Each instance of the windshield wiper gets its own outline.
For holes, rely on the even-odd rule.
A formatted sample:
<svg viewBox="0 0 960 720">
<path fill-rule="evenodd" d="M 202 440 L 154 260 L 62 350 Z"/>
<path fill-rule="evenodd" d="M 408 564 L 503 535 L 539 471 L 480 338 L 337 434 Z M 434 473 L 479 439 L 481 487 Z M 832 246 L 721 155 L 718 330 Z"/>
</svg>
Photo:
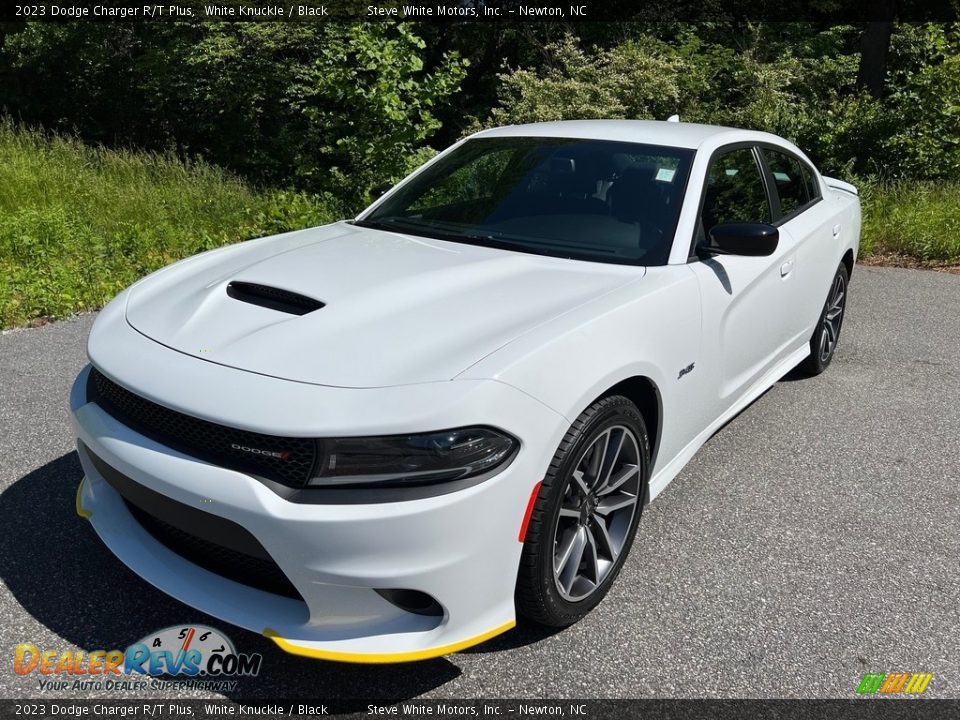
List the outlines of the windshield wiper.
<svg viewBox="0 0 960 720">
<path fill-rule="evenodd" d="M 476 242 L 505 242 L 505 238 L 492 234 L 474 233 L 458 230 L 459 226 L 452 223 L 438 223 L 430 221 L 419 221 L 413 218 L 401 217 L 389 217 L 379 221 L 363 220 L 356 220 L 352 222 L 358 226 L 397 232 L 410 232 L 428 237 L 447 240 L 466 240 Z"/>
<path fill-rule="evenodd" d="M 446 230 L 438 226 L 439 222 L 433 221 L 422 222 L 415 219 L 399 216 L 391 216 L 381 221 L 359 220 L 350 222 L 359 226 L 388 231 L 406 233 L 436 239 L 498 247 L 504 249 L 531 252 L 530 244 L 557 250 L 571 250 L 583 252 L 585 248 L 578 243 L 554 239 L 540 238 L 533 236 L 510 236 L 496 231 L 489 233 L 458 230 L 460 225 L 438 221 L 451 229 Z M 616 249 L 598 246 L 589 248 L 591 252 L 615 257 L 620 255 Z"/>
</svg>

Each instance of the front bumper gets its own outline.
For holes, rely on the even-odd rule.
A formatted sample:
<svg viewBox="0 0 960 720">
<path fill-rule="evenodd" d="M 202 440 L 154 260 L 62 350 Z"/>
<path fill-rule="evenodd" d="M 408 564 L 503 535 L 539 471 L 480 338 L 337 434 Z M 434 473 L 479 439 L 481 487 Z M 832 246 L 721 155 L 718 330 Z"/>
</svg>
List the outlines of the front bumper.
<svg viewBox="0 0 960 720">
<path fill-rule="evenodd" d="M 85 478 L 77 492 L 77 508 L 115 555 L 144 579 L 183 602 L 223 620 L 270 637 L 285 651 L 331 660 L 359 662 L 398 662 L 439 656 L 473 645 L 511 628 L 515 623 L 513 594 L 521 548 L 518 533 L 532 488 L 542 478 L 566 422 L 557 414 L 518 391 L 495 382 L 489 391 L 500 396 L 489 407 L 511 407 L 501 418 L 488 417 L 483 420 L 517 433 L 524 443 L 513 462 L 499 474 L 475 486 L 457 492 L 410 501 L 370 504 L 310 504 L 289 502 L 249 475 L 208 464 L 167 448 L 121 424 L 85 396 L 88 368 L 79 375 L 71 394 L 72 418 Z M 241 525 L 257 539 L 302 597 L 303 601 L 259 590 L 209 571 L 185 559 L 154 538 L 132 515 L 120 494 L 98 470 L 89 453 L 135 482 L 187 506 L 220 516 Z M 412 589 L 429 594 L 442 607 L 442 615 L 419 615 L 401 609 L 379 595 L 374 589 Z M 327 388 L 299 385 L 301 392 L 314 397 L 320 407 L 329 407 Z M 375 391 L 365 390 L 364 402 L 376 407 Z M 211 371 L 207 363 L 190 359 L 203 372 Z M 185 357 L 163 349 L 177 363 Z M 382 412 L 375 422 L 385 423 Z"/>
</svg>

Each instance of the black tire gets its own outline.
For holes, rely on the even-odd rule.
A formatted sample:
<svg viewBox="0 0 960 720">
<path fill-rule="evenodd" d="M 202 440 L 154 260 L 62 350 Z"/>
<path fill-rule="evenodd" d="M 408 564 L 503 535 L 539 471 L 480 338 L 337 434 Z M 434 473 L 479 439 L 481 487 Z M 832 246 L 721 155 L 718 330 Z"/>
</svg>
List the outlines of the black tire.
<svg viewBox="0 0 960 720">
<path fill-rule="evenodd" d="M 547 626 L 564 627 L 577 622 L 601 601 L 617 577 L 632 545 L 647 494 L 650 445 L 644 420 L 636 406 L 627 397 L 612 395 L 596 401 L 579 416 L 563 439 L 544 478 L 528 524 L 520 564 L 516 589 L 517 609 L 523 616 Z M 561 589 L 563 578 L 572 576 L 555 571 L 555 552 L 571 559 L 564 568 L 572 567 L 573 551 L 563 555 L 561 539 L 573 541 L 573 534 L 584 538 L 583 560 L 578 560 L 566 597 Z M 607 483 L 602 468 L 596 473 L 582 470 L 593 465 L 607 467 L 606 449 L 615 447 L 618 434 L 622 435 L 621 443 L 606 473 Z M 627 508 L 612 509 L 630 499 L 635 493 L 637 497 L 629 520 L 625 519 Z M 594 586 L 584 598 L 574 594 L 590 586 Z M 614 480 L 628 475 L 630 479 L 619 485 Z M 580 503 L 580 510 L 570 509 L 577 497 Z M 635 456 L 637 469 L 635 484 L 632 469 Z M 580 512 L 579 519 L 570 517 L 571 512 Z M 605 453 L 597 458 L 601 444 Z M 561 521 L 561 505 L 566 513 Z"/>
<path fill-rule="evenodd" d="M 810 377 L 818 375 L 826 370 L 835 355 L 840 337 L 844 315 L 849 283 L 849 276 L 845 265 L 841 262 L 831 283 L 821 314 L 810 341 L 810 355 L 798 366 L 801 372 Z M 828 316 L 837 308 L 840 313 L 833 318 Z M 838 289 L 841 294 L 838 309 L 836 296 Z"/>
</svg>

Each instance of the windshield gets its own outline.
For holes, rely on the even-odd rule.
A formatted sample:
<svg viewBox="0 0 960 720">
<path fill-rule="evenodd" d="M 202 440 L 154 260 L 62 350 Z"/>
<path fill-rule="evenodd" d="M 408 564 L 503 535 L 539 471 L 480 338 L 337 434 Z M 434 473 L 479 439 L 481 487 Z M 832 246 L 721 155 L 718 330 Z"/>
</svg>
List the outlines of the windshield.
<svg viewBox="0 0 960 720">
<path fill-rule="evenodd" d="M 692 157 L 692 150 L 631 143 L 592 140 L 521 137 L 495 137 L 470 140 L 423 171 L 378 206 L 357 224 L 405 233 L 533 253 L 604 262 L 651 265 L 667 264 Z"/>
</svg>

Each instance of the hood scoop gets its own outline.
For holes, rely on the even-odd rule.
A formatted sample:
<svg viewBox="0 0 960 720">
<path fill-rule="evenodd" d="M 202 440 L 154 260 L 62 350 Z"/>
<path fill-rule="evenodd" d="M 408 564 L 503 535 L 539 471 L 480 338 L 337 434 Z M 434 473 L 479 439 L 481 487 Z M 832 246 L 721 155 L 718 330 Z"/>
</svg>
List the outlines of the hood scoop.
<svg viewBox="0 0 960 720">
<path fill-rule="evenodd" d="M 283 289 L 260 284 L 238 281 L 228 283 L 226 290 L 228 296 L 236 300 L 290 314 L 301 316 L 324 307 L 324 303 L 315 299 Z"/>
</svg>

